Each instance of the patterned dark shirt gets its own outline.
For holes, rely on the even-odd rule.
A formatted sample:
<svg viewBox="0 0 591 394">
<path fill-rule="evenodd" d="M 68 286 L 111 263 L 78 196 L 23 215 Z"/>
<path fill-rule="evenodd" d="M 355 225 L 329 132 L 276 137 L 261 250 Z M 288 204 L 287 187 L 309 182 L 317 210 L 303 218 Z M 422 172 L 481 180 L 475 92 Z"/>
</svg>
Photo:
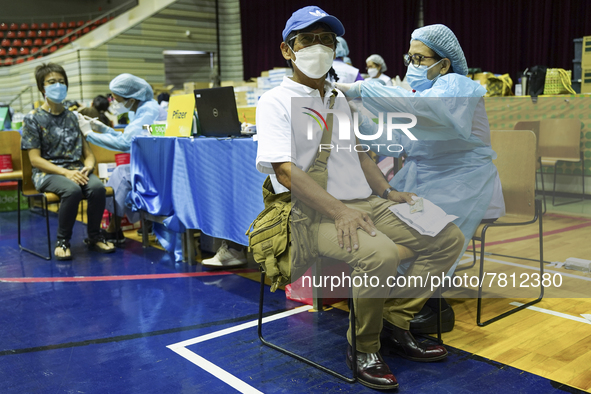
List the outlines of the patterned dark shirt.
<svg viewBox="0 0 591 394">
<path fill-rule="evenodd" d="M 80 170 L 83 166 L 83 137 L 81 133 L 76 115 L 68 110 L 64 110 L 60 115 L 53 115 L 41 108 L 37 108 L 26 115 L 23 122 L 23 126 L 21 148 L 25 150 L 34 149 L 40 149 L 41 153 L 41 157 L 60 167 L 72 170 Z M 37 190 L 42 185 L 47 174 L 38 169 L 33 167 L 32 171 L 33 175 L 33 181 Z"/>
</svg>

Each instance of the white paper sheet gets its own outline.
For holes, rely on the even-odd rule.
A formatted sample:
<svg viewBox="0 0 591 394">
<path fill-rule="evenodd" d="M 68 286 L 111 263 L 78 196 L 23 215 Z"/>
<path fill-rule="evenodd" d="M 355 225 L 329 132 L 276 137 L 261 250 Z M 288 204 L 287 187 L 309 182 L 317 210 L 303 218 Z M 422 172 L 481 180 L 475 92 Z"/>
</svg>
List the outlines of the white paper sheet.
<svg viewBox="0 0 591 394">
<path fill-rule="evenodd" d="M 395 205 L 390 207 L 390 210 L 402 220 L 421 234 L 434 237 L 449 223 L 458 217 L 454 215 L 448 215 L 440 208 L 428 200 L 423 198 L 423 211 L 414 213 L 410 213 L 410 205 L 406 203 Z"/>
</svg>

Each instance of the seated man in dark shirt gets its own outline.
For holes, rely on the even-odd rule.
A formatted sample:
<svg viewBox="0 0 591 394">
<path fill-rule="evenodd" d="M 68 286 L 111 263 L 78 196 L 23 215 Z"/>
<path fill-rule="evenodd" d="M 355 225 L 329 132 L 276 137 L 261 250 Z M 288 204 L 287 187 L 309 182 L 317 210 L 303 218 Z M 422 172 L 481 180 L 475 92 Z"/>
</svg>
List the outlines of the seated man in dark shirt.
<svg viewBox="0 0 591 394">
<path fill-rule="evenodd" d="M 33 181 L 37 190 L 41 192 L 51 192 L 60 196 L 59 221 L 56 247 L 54 253 L 57 260 L 68 260 L 72 258 L 69 241 L 71 238 L 79 203 L 83 196 L 88 200 L 87 216 L 88 220 L 86 244 L 92 249 L 102 253 L 114 252 L 114 245 L 106 241 L 100 234 L 100 224 L 105 206 L 105 188 L 99 179 L 91 173 L 95 164 L 95 158 L 79 127 L 77 116 L 66 109 L 62 104 L 67 94 L 68 81 L 64 69 L 56 64 L 49 63 L 38 66 L 34 72 L 38 88 L 45 98 L 44 104 L 27 115 L 24 119 L 21 148 L 28 151 L 33 170 Z"/>
</svg>

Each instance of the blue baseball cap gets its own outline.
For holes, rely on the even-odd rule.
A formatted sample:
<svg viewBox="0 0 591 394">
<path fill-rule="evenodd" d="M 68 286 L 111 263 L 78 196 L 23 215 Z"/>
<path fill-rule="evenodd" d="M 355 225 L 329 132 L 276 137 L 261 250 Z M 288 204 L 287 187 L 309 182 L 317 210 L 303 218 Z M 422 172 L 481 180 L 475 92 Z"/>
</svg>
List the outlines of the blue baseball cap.
<svg viewBox="0 0 591 394">
<path fill-rule="evenodd" d="M 340 21 L 335 17 L 328 14 L 320 8 L 316 6 L 308 6 L 295 11 L 287 22 L 282 34 L 283 40 L 285 41 L 287 37 L 291 32 L 303 29 L 317 22 L 321 22 L 327 24 L 336 35 L 340 36 L 344 35 L 345 31 L 344 27 Z"/>
</svg>

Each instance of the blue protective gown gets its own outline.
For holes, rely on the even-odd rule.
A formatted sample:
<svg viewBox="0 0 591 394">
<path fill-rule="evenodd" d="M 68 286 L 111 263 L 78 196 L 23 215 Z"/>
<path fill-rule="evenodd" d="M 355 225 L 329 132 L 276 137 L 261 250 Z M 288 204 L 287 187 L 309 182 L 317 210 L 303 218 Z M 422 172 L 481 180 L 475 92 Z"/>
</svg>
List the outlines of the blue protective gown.
<svg viewBox="0 0 591 394">
<path fill-rule="evenodd" d="M 148 131 L 143 131 L 142 126 L 146 124 L 151 125 L 158 119 L 160 111 L 157 101 L 153 100 L 140 102 L 134 118 L 125 128 L 123 133 L 118 132 L 109 127 L 105 133 L 90 132 L 86 138 L 89 142 L 107 149 L 129 153 L 132 139 L 136 136 L 143 135 L 149 135 Z"/>
<path fill-rule="evenodd" d="M 397 157 L 403 153 L 407 155 L 404 166 L 389 183 L 398 191 L 412 192 L 431 201 L 448 213 L 459 217 L 454 222 L 465 235 L 464 247 L 460 256 L 447 275 L 453 274 L 482 218 L 496 218 L 504 215 L 504 203 L 497 170 L 492 161 L 496 156 L 490 145 L 490 131 L 482 97 L 486 91 L 480 84 L 457 74 L 449 74 L 439 78 L 431 88 L 420 92 L 411 92 L 398 87 L 389 87 L 373 83 L 356 84 L 346 95 L 350 97 L 362 96 L 364 107 L 374 114 L 381 112 L 402 112 L 416 114 L 417 126 L 409 129 L 418 140 L 412 140 L 401 131 L 392 132 L 392 140 L 388 140 L 385 131 L 379 139 L 371 141 L 372 144 L 390 144 L 397 143 L 405 147 L 403 152 L 393 153 L 380 149 L 379 154 Z M 378 125 L 363 116 L 358 130 L 365 135 L 375 135 Z M 411 99 L 388 99 L 391 97 L 411 97 Z M 377 153 L 375 145 L 371 148 Z M 405 120 L 398 123 L 409 123 Z"/>
</svg>

